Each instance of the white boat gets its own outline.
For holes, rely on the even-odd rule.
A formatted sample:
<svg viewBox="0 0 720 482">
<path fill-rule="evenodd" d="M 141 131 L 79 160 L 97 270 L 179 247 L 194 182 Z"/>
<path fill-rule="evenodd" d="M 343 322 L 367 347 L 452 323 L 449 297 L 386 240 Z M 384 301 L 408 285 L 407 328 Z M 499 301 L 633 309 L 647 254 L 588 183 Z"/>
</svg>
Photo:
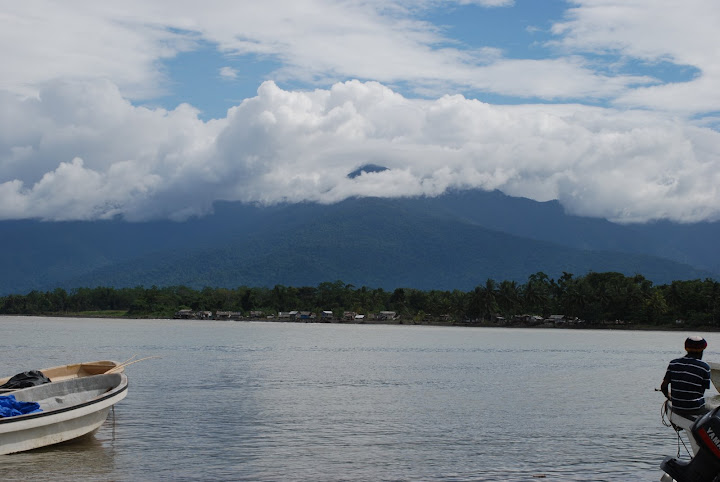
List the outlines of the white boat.
<svg viewBox="0 0 720 482">
<path fill-rule="evenodd" d="M 711 380 L 713 385 L 719 393 L 720 391 L 720 363 L 714 362 L 707 362 L 711 369 Z"/>
<path fill-rule="evenodd" d="M 110 408 L 127 395 L 128 379 L 124 373 L 108 373 L 104 374 L 75 377 L 9 392 L 17 401 L 38 402 L 42 411 L 0 419 L 0 455 L 25 451 L 66 441 L 88 434 L 98 429 L 107 418 Z"/>
<path fill-rule="evenodd" d="M 663 407 L 664 418 L 675 428 L 683 430 L 691 446 L 692 454 L 698 453 L 698 442 L 692 434 L 691 428 L 698 417 L 694 415 L 690 416 L 685 415 L 681 415 L 672 411 L 669 403 L 665 403 Z"/>
<path fill-rule="evenodd" d="M 664 482 L 715 482 L 720 476 L 720 439 L 717 435 L 720 431 L 720 408 L 716 408 L 702 415 L 694 422 L 690 431 L 695 437 L 696 444 L 693 449 L 690 460 L 680 457 L 680 452 L 676 457 L 666 456 L 660 465 L 663 474 L 660 480 Z"/>
</svg>

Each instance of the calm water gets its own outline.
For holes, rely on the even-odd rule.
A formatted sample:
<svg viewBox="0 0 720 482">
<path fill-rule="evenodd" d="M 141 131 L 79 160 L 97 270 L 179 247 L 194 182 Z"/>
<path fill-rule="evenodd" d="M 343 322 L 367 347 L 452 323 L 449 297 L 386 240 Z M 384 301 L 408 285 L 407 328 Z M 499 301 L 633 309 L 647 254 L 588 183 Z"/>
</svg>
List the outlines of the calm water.
<svg viewBox="0 0 720 482">
<path fill-rule="evenodd" d="M 0 317 L 0 365 L 2 375 L 79 361 L 161 356 L 129 366 L 130 393 L 95 435 L 63 445 L 0 458 L 4 480 L 321 480 L 447 480 L 452 481 L 485 480 L 659 480 L 661 458 L 678 453 L 674 432 L 660 423 L 662 396 L 656 391 L 669 359 L 681 354 L 685 333 L 465 328 L 149 320 L 126 321 Z M 707 360 L 720 360 L 720 334 L 704 334 L 709 342 Z"/>
</svg>

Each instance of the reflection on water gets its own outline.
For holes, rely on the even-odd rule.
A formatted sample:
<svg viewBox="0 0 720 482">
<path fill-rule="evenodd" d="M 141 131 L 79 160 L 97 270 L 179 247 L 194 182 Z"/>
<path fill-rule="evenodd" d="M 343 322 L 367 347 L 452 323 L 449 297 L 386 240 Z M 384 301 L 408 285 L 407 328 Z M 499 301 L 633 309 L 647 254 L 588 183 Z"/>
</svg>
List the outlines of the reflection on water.
<svg viewBox="0 0 720 482">
<path fill-rule="evenodd" d="M 71 441 L 22 453 L 0 456 L 0 463 L 3 468 L 3 480 L 113 480 L 116 469 L 112 446 L 112 412 L 104 425 L 96 432 Z"/>
<path fill-rule="evenodd" d="M 73 442 L 21 454 L 0 457 L 5 480 L 454 480 L 575 480 L 659 480 L 662 456 L 676 454 L 675 433 L 661 424 L 662 395 L 656 392 L 669 360 L 681 354 L 684 335 L 675 333 L 461 328 L 137 320 L 121 321 L 0 317 L 4 335 L 0 340 L 1 375 L 72 362 L 102 359 L 125 360 L 134 354 L 162 357 L 127 367 L 130 383 L 128 396 L 95 434 Z M 710 344 L 706 359 L 720 359 L 720 334 L 705 334 Z"/>
</svg>

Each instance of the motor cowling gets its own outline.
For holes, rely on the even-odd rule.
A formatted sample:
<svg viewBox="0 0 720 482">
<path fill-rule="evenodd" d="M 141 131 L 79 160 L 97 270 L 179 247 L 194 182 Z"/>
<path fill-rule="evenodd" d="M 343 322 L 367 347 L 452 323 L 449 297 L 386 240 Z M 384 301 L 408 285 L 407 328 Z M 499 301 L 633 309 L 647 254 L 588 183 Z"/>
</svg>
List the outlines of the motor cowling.
<svg viewBox="0 0 720 482">
<path fill-rule="evenodd" d="M 666 457 L 661 464 L 661 468 L 677 482 L 713 482 L 716 478 L 720 479 L 720 406 L 699 418 L 693 425 L 691 429 L 692 434 L 698 443 L 699 450 L 689 462 L 670 457 Z"/>
</svg>

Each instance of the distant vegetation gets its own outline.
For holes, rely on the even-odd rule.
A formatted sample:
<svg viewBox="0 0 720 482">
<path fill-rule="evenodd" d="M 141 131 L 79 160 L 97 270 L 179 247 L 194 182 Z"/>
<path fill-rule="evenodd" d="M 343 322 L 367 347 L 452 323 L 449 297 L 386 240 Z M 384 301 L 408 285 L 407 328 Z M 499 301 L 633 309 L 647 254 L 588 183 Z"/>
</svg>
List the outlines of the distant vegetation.
<svg viewBox="0 0 720 482">
<path fill-rule="evenodd" d="M 669 284 L 655 286 L 641 275 L 627 276 L 617 272 L 591 273 L 578 278 L 567 272 L 556 280 L 539 271 L 522 284 L 512 281 L 497 282 L 491 279 L 467 292 L 458 290 L 448 291 L 398 288 L 393 291 L 354 286 L 340 281 L 321 283 L 315 287 L 294 287 L 277 285 L 272 288 L 242 286 L 234 289 L 208 288 L 197 290 L 182 286 L 143 288 L 78 288 L 68 292 L 59 288 L 48 292 L 33 291 L 25 295 L 11 295 L 0 297 L 0 314 L 59 315 L 90 313 L 112 313 L 116 316 L 170 318 L 179 309 L 236 311 L 247 313 L 254 311 L 269 315 L 282 311 L 299 310 L 318 312 L 329 310 L 341 315 L 344 310 L 359 313 L 394 311 L 404 319 L 411 320 L 490 321 L 500 316 L 510 319 L 514 316 L 525 314 L 547 317 L 553 314 L 562 314 L 592 323 L 620 320 L 627 323 L 656 326 L 673 325 L 680 319 L 685 325 L 713 327 L 720 324 L 720 283 L 713 280 L 674 281 Z"/>
</svg>

